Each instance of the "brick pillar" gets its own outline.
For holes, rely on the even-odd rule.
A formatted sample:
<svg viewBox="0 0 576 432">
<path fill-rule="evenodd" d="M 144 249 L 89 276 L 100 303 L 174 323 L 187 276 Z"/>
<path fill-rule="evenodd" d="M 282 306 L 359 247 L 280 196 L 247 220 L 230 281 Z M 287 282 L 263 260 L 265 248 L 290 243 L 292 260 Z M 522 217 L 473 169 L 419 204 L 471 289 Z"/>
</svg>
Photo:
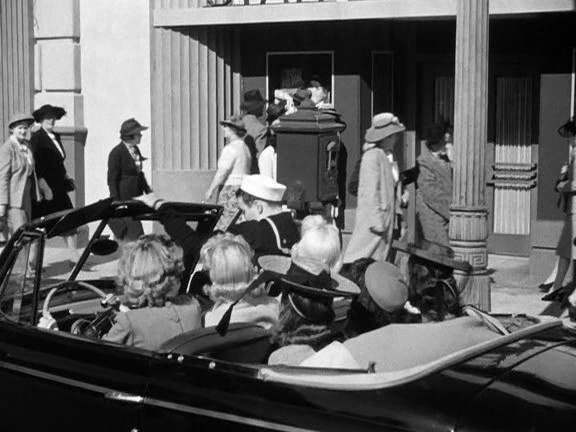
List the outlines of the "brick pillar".
<svg viewBox="0 0 576 432">
<path fill-rule="evenodd" d="M 490 281 L 487 272 L 487 242 L 488 232 L 485 196 L 485 151 L 487 140 L 488 45 L 489 35 L 489 0 L 458 0 L 457 6 L 456 56 L 455 85 L 455 116 L 454 133 L 455 151 L 453 204 L 451 208 L 450 233 L 450 240 L 457 257 L 470 262 L 473 267 L 473 272 L 469 277 L 457 275 L 461 282 L 463 302 L 474 304 L 486 310 L 490 310 Z"/>
</svg>

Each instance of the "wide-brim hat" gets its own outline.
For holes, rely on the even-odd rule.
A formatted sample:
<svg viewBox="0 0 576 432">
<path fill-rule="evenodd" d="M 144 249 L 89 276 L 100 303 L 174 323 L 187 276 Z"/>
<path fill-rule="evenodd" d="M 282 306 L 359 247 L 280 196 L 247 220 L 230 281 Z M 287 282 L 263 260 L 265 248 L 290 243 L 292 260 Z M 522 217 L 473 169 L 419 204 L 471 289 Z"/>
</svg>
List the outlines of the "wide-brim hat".
<svg viewBox="0 0 576 432">
<path fill-rule="evenodd" d="M 381 113 L 374 116 L 371 127 L 365 132 L 365 141 L 369 143 L 376 143 L 392 135 L 403 132 L 406 130 L 405 126 L 399 122 L 399 119 L 391 113 Z"/>
<path fill-rule="evenodd" d="M 576 136 L 576 125 L 573 118 L 558 128 L 558 133 L 561 137 L 566 138 L 571 138 L 575 136 Z"/>
<path fill-rule="evenodd" d="M 221 126 L 226 126 L 234 129 L 238 131 L 246 132 L 246 130 L 244 122 L 240 117 L 236 116 L 232 116 L 231 118 L 224 120 L 223 120 L 219 122 Z"/>
<path fill-rule="evenodd" d="M 373 301 L 382 309 L 387 312 L 392 313 L 397 311 L 403 307 L 408 299 L 408 285 L 401 270 L 396 266 L 389 262 L 384 262 L 378 261 L 369 265 L 365 273 L 365 285 L 368 292 Z"/>
<path fill-rule="evenodd" d="M 443 266 L 468 273 L 473 269 L 469 262 L 455 259 L 453 250 L 449 247 L 436 243 L 427 241 L 423 241 L 417 244 L 394 241 L 391 247 L 409 254 Z"/>
<path fill-rule="evenodd" d="M 41 107 L 33 112 L 33 117 L 36 122 L 41 122 L 44 117 L 51 116 L 55 116 L 56 120 L 60 120 L 66 113 L 65 109 L 61 107 L 55 106 L 49 105 L 51 104 L 46 104 Z"/>
<path fill-rule="evenodd" d="M 284 283 L 286 288 L 293 292 L 324 297 L 348 297 L 357 296 L 360 292 L 360 288 L 354 283 L 348 279 L 338 274 L 330 273 L 328 282 L 323 286 L 310 286 L 310 284 L 302 282 L 301 274 L 304 266 L 306 267 L 304 271 L 312 275 L 317 276 L 322 272 L 319 271 L 311 272 L 311 267 L 302 263 L 296 263 L 289 257 L 278 255 L 265 255 L 258 258 L 258 263 L 262 269 L 276 273 L 281 275 L 280 281 Z M 318 265 L 318 270 L 322 267 Z"/>
<path fill-rule="evenodd" d="M 136 134 L 140 132 L 148 129 L 148 127 L 141 125 L 138 121 L 133 118 L 131 118 L 124 121 L 121 126 L 120 131 L 120 136 L 130 136 Z"/>
<path fill-rule="evenodd" d="M 25 123 L 29 126 L 35 122 L 34 118 L 30 114 L 26 113 L 19 112 L 14 114 L 10 117 L 8 125 L 9 129 L 20 123 Z"/>
<path fill-rule="evenodd" d="M 242 180 L 240 189 L 256 198 L 272 202 L 281 202 L 287 189 L 285 185 L 277 182 L 269 176 L 258 174 L 251 175 L 245 175 Z"/>
</svg>

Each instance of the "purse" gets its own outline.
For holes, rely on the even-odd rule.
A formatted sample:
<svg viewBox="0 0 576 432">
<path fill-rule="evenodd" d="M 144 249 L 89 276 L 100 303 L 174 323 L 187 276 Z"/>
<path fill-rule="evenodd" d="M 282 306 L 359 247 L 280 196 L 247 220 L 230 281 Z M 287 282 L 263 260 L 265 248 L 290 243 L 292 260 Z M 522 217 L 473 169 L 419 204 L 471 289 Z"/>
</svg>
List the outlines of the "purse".
<svg viewBox="0 0 576 432">
<path fill-rule="evenodd" d="M 75 182 L 74 179 L 67 177 L 65 180 L 64 184 L 64 188 L 66 192 L 71 192 L 75 190 L 76 188 Z"/>
</svg>

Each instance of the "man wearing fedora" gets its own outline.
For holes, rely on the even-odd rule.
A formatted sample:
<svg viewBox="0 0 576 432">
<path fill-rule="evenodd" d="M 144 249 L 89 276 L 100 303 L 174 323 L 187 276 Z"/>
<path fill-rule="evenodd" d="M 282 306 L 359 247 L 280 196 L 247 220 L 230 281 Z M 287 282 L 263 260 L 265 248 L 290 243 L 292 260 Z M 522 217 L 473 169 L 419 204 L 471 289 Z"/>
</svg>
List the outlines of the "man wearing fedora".
<svg viewBox="0 0 576 432">
<path fill-rule="evenodd" d="M 123 122 L 120 129 L 121 142 L 113 148 L 109 154 L 107 180 L 110 192 L 110 197 L 116 200 L 127 200 L 146 193 L 150 193 L 151 189 L 142 171 L 143 161 L 147 159 L 142 156 L 138 147 L 142 136 L 141 132 L 148 129 L 132 117 Z M 144 232 L 141 222 L 128 218 L 110 220 L 110 227 L 117 239 L 129 241 L 138 239 Z"/>
<path fill-rule="evenodd" d="M 241 106 L 241 110 L 243 114 L 242 120 L 246 129 L 246 135 L 244 141 L 250 150 L 252 158 L 251 174 L 258 174 L 258 157 L 266 146 L 267 136 L 267 127 L 258 119 L 263 115 L 263 111 L 265 106 L 265 101 L 258 89 L 253 89 L 245 92 Z"/>
<path fill-rule="evenodd" d="M 263 255 L 289 255 L 292 247 L 300 238 L 299 230 L 294 221 L 290 212 L 283 211 L 282 202 L 286 190 L 286 186 L 275 181 L 267 176 L 258 174 L 245 176 L 237 193 L 239 208 L 243 211 L 246 221 L 232 226 L 227 230 L 235 234 L 241 234 L 255 251 L 255 259 Z"/>
</svg>

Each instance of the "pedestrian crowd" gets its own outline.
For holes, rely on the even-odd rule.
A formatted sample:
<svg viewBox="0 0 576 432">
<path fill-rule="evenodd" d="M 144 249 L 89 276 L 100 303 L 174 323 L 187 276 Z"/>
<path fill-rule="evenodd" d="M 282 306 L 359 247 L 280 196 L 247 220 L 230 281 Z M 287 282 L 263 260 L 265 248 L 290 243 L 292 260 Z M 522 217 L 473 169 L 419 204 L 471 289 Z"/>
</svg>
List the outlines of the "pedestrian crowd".
<svg viewBox="0 0 576 432">
<path fill-rule="evenodd" d="M 394 113 L 376 113 L 364 136 L 361 156 L 348 182 L 349 193 L 358 196 L 355 223 L 348 245 L 343 249 L 341 232 L 334 219 L 316 213 L 297 221 L 286 204 L 287 187 L 277 181 L 277 138 L 273 127 L 299 109 L 323 110 L 341 121 L 333 106 L 326 104 L 326 90 L 316 82 L 295 92 L 289 101 L 276 101 L 268 106 L 258 90 L 245 91 L 240 115 L 220 120 L 226 142 L 218 158 L 216 171 L 203 200 L 214 201 L 224 209 L 211 238 L 205 238 L 188 225 L 176 209 L 154 194 L 142 170 L 145 159 L 138 148 L 144 131 L 149 129 L 132 117 L 121 123 L 118 143 L 109 153 L 107 180 L 112 200 L 138 200 L 153 209 L 166 234 L 145 234 L 141 222 L 128 217 L 113 219 L 109 224 L 116 239 L 125 245 L 118 269 L 118 282 L 125 309 L 119 313 L 104 340 L 155 350 L 170 338 L 202 326 L 226 328 L 230 323 L 251 323 L 270 331 L 271 351 L 269 363 L 298 365 L 329 345 L 395 323 L 436 322 L 464 315 L 454 269 L 464 274 L 471 270 L 470 264 L 456 260 L 449 243 L 449 222 L 452 193 L 452 141 L 450 128 L 436 123 L 425 130 L 425 145 L 415 167 L 401 172 L 395 156 L 406 128 Z M 45 105 L 32 113 L 15 115 L 9 123 L 10 136 L 0 148 L 0 212 L 11 232 L 33 218 L 73 208 L 69 195 L 76 183 L 67 174 L 64 164 L 66 153 L 53 124 L 66 114 L 61 107 Z M 402 216 L 410 199 L 415 199 L 416 226 L 409 226 Z M 573 191 L 572 157 L 559 191 Z M 75 250 L 72 231 L 63 235 L 72 254 Z M 406 186 L 414 181 L 416 188 L 415 197 L 409 197 Z M 567 229 L 573 226 L 573 211 L 567 211 Z M 28 140 L 29 128 L 35 121 L 39 126 Z M 407 243 L 408 233 L 412 233 L 417 243 Z M 335 307 L 344 303 L 344 312 Z M 558 246 L 560 251 L 574 246 Z M 558 267 L 565 268 L 565 258 Z M 266 122 L 260 121 L 266 111 Z"/>
</svg>

